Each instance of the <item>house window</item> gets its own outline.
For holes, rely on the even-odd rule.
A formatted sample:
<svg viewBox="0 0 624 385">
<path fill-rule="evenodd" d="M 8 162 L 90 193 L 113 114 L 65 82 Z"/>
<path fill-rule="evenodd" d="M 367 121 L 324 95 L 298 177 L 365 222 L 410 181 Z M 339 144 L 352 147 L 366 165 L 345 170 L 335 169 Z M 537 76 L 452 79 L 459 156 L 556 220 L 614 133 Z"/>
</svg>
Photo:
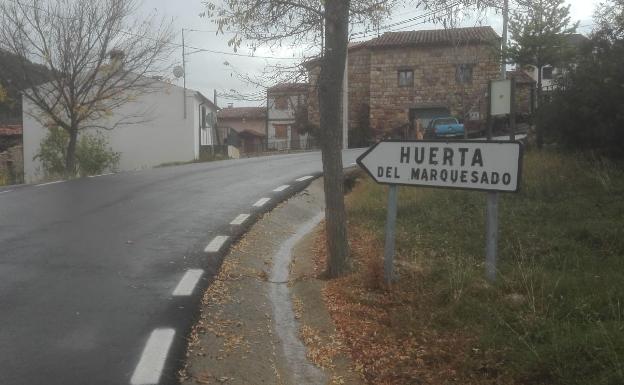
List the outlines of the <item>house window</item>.
<svg viewBox="0 0 624 385">
<path fill-rule="evenodd" d="M 543 75 L 542 78 L 546 80 L 550 80 L 553 79 L 553 67 L 544 67 L 542 70 Z"/>
<path fill-rule="evenodd" d="M 275 97 L 275 108 L 278 110 L 287 110 L 288 108 L 288 98 L 285 96 L 279 96 Z"/>
<path fill-rule="evenodd" d="M 398 86 L 401 87 L 413 87 L 414 83 L 414 75 L 413 70 L 399 70 L 398 73 Z"/>
<path fill-rule="evenodd" d="M 472 83 L 473 73 L 473 65 L 471 64 L 459 64 L 456 68 L 456 79 L 457 83 L 462 84 L 468 84 Z"/>
<path fill-rule="evenodd" d="M 275 138 L 280 139 L 287 139 L 288 137 L 288 126 L 284 124 L 276 124 L 274 125 L 275 131 Z"/>
</svg>

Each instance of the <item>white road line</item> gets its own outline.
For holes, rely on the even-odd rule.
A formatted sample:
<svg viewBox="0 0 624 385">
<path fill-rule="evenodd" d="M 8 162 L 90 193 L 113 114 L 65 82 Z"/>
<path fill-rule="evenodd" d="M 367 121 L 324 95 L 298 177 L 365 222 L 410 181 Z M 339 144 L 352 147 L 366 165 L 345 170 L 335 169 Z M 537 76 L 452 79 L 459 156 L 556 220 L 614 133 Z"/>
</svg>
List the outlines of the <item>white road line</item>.
<svg viewBox="0 0 624 385">
<path fill-rule="evenodd" d="M 13 191 L 14 190 L 7 190 L 5 191 L 0 191 L 0 195 L 3 194 L 9 193 Z"/>
<path fill-rule="evenodd" d="M 228 239 L 230 237 L 226 236 L 223 236 L 219 235 L 221 236 L 216 236 L 206 247 L 204 250 L 207 253 L 215 253 L 220 251 L 222 247 Z"/>
<path fill-rule="evenodd" d="M 239 226 L 243 224 L 250 216 L 250 214 L 239 214 L 234 220 L 230 222 L 230 225 Z"/>
<path fill-rule="evenodd" d="M 113 173 L 104 173 L 106 174 L 102 174 L 96 175 L 88 176 L 88 178 L 93 178 L 107 176 L 115 174 Z"/>
<path fill-rule="evenodd" d="M 296 179 L 297 182 L 301 182 L 314 178 L 314 176 L 306 176 Z"/>
<path fill-rule="evenodd" d="M 291 186 L 289 185 L 282 185 L 272 191 L 274 192 L 281 192 L 289 188 Z"/>
<path fill-rule="evenodd" d="M 261 199 L 257 201 L 257 202 L 253 204 L 253 207 L 261 207 L 263 206 L 270 201 L 270 198 L 261 198 Z"/>
<path fill-rule="evenodd" d="M 204 273 L 204 270 L 200 269 L 189 269 L 184 275 L 171 295 L 176 296 L 190 296 L 193 292 L 197 284 Z"/>
<path fill-rule="evenodd" d="M 142 353 L 140 360 L 135 369 L 130 381 L 131 385 L 154 385 L 159 383 L 162 371 L 171 345 L 175 334 L 175 330 L 169 328 L 165 329 L 155 329 L 151 334 Z"/>
<path fill-rule="evenodd" d="M 35 185 L 35 187 L 40 187 L 50 185 L 57 184 L 65 182 L 66 181 L 61 180 L 59 181 L 57 181 L 45 183 Z"/>
</svg>

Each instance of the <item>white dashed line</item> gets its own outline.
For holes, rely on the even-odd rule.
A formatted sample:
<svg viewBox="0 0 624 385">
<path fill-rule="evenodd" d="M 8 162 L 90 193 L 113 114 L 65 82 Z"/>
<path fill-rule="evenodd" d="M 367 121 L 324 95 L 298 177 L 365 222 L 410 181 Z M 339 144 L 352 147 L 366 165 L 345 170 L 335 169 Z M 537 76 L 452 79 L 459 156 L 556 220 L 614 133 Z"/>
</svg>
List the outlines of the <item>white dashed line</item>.
<svg viewBox="0 0 624 385">
<path fill-rule="evenodd" d="M 50 185 L 57 184 L 65 182 L 66 181 L 61 180 L 59 181 L 57 181 L 45 183 L 35 185 L 35 187 L 39 187 L 46 186 Z"/>
<path fill-rule="evenodd" d="M 9 193 L 13 191 L 14 190 L 7 190 L 5 191 L 0 191 L 0 195 L 3 194 Z"/>
<path fill-rule="evenodd" d="M 257 202 L 253 204 L 253 207 L 261 207 L 263 206 L 270 201 L 270 198 L 261 198 L 261 199 L 257 201 Z"/>
<path fill-rule="evenodd" d="M 230 237 L 226 236 L 216 236 L 206 247 L 204 250 L 207 253 L 215 253 L 220 251 L 222 247 L 228 239 Z"/>
<path fill-rule="evenodd" d="M 169 328 L 165 329 L 155 329 L 151 334 L 142 353 L 140 360 L 129 382 L 133 385 L 154 385 L 159 383 L 162 371 L 171 345 L 175 334 L 175 330 Z"/>
<path fill-rule="evenodd" d="M 201 269 L 189 269 L 184 275 L 171 295 L 176 296 L 190 296 L 193 292 L 197 284 L 205 272 Z"/>
<path fill-rule="evenodd" d="M 296 179 L 297 182 L 301 182 L 314 178 L 314 176 L 306 176 Z"/>
<path fill-rule="evenodd" d="M 115 173 L 104 173 L 106 174 L 102 174 L 96 175 L 88 176 L 88 178 L 94 178 L 106 176 L 112 175 Z"/>
<path fill-rule="evenodd" d="M 291 186 L 289 185 L 282 185 L 272 191 L 274 192 L 281 192 L 289 188 Z"/>
<path fill-rule="evenodd" d="M 243 224 L 250 216 L 250 214 L 239 214 L 231 223 L 230 221 L 230 225 L 237 226 L 239 226 Z"/>
</svg>

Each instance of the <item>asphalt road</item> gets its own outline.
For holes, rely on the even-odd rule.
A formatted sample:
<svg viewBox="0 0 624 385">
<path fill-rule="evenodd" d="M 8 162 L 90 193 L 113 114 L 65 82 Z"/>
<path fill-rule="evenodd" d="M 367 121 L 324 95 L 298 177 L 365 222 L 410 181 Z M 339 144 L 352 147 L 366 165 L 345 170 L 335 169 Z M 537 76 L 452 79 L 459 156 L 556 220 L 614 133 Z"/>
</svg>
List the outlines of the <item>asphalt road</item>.
<svg viewBox="0 0 624 385">
<path fill-rule="evenodd" d="M 215 237 L 233 231 L 230 222 L 240 214 L 262 211 L 305 182 L 296 182 L 297 178 L 322 171 L 319 152 L 197 164 L 124 173 L 43 185 L 32 185 L 0 189 L 0 385 L 81 385 L 149 383 L 150 373 L 159 372 L 159 362 L 165 361 L 160 384 L 175 384 L 175 372 L 183 362 L 184 340 L 196 314 L 200 294 L 220 265 L 220 255 L 205 253 L 205 248 Z M 195 289 L 190 276 L 192 295 L 173 296 L 188 269 L 204 269 L 202 277 Z M 345 167 L 352 164 L 361 150 L 348 150 L 344 156 Z M 263 207 L 251 207 L 262 198 L 272 199 Z M 149 338 L 154 329 L 160 332 L 161 340 Z M 290 185 L 284 192 L 273 192 L 280 185 Z"/>
</svg>

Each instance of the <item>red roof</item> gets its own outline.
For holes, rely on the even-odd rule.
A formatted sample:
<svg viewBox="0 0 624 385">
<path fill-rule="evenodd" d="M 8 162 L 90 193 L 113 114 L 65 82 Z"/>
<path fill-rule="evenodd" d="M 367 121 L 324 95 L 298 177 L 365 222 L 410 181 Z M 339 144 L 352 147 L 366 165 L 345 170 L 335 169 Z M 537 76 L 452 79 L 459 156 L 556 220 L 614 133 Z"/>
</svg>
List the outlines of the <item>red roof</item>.
<svg viewBox="0 0 624 385">
<path fill-rule="evenodd" d="M 355 42 L 350 42 L 348 48 L 349 52 L 365 48 L 377 49 L 382 48 L 404 47 L 415 46 L 445 46 L 459 44 L 490 44 L 494 42 L 498 42 L 500 38 L 493 28 L 489 26 L 475 27 L 411 31 L 391 32 L 387 32 L 380 36 L 367 41 Z M 303 65 L 309 67 L 316 64 L 321 59 L 317 57 L 304 62 Z"/>
<path fill-rule="evenodd" d="M 268 92 L 274 93 L 281 92 L 307 92 L 309 87 L 309 83 L 281 83 L 269 88 L 268 87 Z"/>
<path fill-rule="evenodd" d="M 23 131 L 23 129 L 22 125 L 0 125 L 0 136 L 17 136 L 22 135 Z"/>
<path fill-rule="evenodd" d="M 266 119 L 266 107 L 233 107 L 231 108 L 223 108 L 217 112 L 217 117 L 220 119 Z"/>
<path fill-rule="evenodd" d="M 381 36 L 354 47 L 356 49 L 360 47 L 372 47 L 377 48 L 386 47 L 409 46 L 432 45 L 441 45 L 475 43 L 490 43 L 495 42 L 500 38 L 491 26 L 484 26 L 482 27 L 472 27 L 447 29 L 425 30 L 397 32 L 386 32 Z"/>
</svg>

